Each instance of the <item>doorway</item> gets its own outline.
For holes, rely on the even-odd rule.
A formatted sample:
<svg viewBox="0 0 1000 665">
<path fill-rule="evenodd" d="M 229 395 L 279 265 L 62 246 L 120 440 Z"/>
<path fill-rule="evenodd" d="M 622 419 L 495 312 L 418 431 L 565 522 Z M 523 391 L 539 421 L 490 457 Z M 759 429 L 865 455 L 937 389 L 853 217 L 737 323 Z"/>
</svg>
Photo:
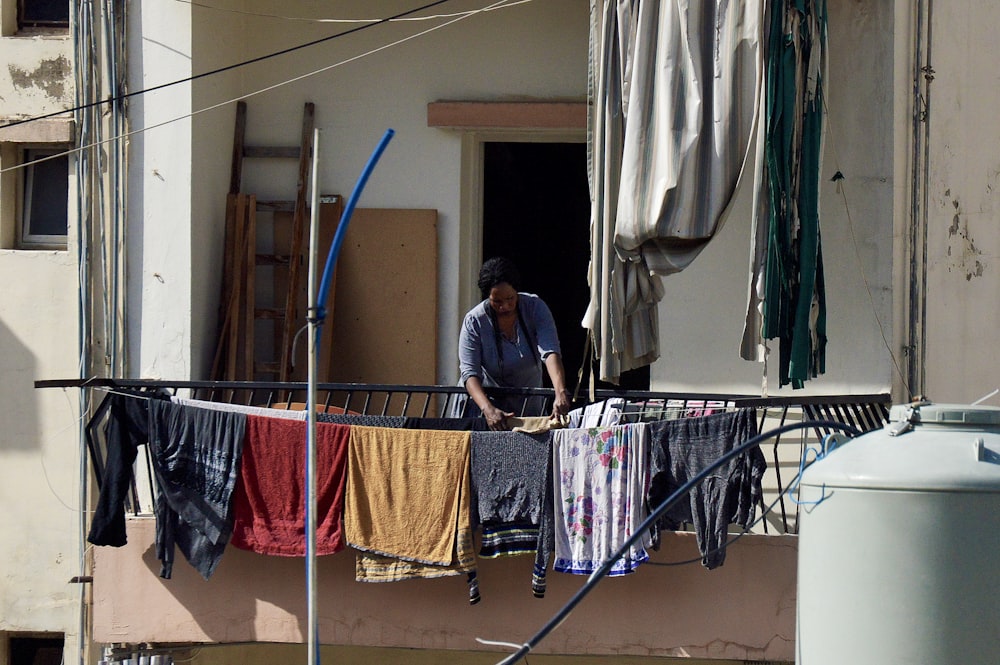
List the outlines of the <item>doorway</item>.
<svg viewBox="0 0 1000 665">
<path fill-rule="evenodd" d="M 484 142 L 482 257 L 506 256 L 516 263 L 522 275 L 522 290 L 538 294 L 550 306 L 559 334 L 568 387 L 576 389 L 578 373 L 583 362 L 587 332 L 580 324 L 590 299 L 587 273 L 590 256 L 590 207 L 586 143 L 504 142 Z M 624 374 L 617 388 L 649 390 L 649 367 L 644 367 Z M 583 371 L 583 380 L 586 385 L 593 363 Z M 598 388 L 616 387 L 599 381 Z"/>
</svg>

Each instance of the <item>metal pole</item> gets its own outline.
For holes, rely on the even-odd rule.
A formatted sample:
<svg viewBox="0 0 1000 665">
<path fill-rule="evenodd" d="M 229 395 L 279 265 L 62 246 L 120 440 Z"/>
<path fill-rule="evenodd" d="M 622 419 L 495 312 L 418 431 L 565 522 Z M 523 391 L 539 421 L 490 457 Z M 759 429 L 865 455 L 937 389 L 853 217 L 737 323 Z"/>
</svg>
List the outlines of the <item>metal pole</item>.
<svg viewBox="0 0 1000 665">
<path fill-rule="evenodd" d="M 309 328 L 308 361 L 306 473 L 307 496 L 306 515 L 306 567 L 308 610 L 308 665 L 319 664 L 318 616 L 316 610 L 317 602 L 316 547 L 316 509 L 317 505 L 316 488 L 316 395 L 318 352 L 317 348 L 322 324 L 316 316 L 316 296 L 319 205 L 318 171 L 319 143 L 320 129 L 314 129 L 312 145 L 311 200 L 308 277 L 309 308 L 308 323 Z"/>
</svg>

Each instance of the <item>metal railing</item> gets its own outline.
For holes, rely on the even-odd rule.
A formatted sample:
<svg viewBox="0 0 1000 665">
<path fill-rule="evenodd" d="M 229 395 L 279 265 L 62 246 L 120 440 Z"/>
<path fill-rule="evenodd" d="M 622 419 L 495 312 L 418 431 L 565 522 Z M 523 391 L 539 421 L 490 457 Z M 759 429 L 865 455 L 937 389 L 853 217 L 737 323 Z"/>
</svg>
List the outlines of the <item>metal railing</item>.
<svg viewBox="0 0 1000 665">
<path fill-rule="evenodd" d="M 756 410 L 759 432 L 763 433 L 799 421 L 835 421 L 865 432 L 881 427 L 888 416 L 891 400 L 888 394 L 758 397 L 747 395 L 609 390 L 605 389 L 575 400 L 572 406 L 586 408 L 598 421 L 606 409 L 619 407 L 621 422 L 649 421 L 682 415 L 696 415 L 724 409 L 749 408 Z M 327 383 L 317 385 L 317 409 L 327 412 L 370 416 L 449 417 L 470 415 L 464 389 L 458 386 L 428 386 L 381 384 Z M 110 394 L 118 393 L 136 396 L 173 395 L 199 400 L 286 409 L 305 408 L 306 383 L 211 381 L 188 381 L 92 379 L 36 382 L 35 387 L 80 387 Z M 769 464 L 764 481 L 764 505 L 775 506 L 759 523 L 758 532 L 796 533 L 798 509 L 792 510 L 784 499 L 787 487 L 797 473 L 806 447 L 823 440 L 832 431 L 820 425 L 801 430 L 797 436 L 779 435 L 761 445 Z M 102 430 L 107 419 L 106 397 L 94 412 L 86 428 L 88 450 L 99 487 L 108 453 Z M 511 389 L 487 388 L 487 394 L 519 400 L 521 416 L 547 415 L 551 411 L 552 389 Z M 141 480 L 133 482 L 127 508 L 133 515 L 144 514 L 156 491 L 148 453 L 137 460 L 136 475 Z"/>
</svg>

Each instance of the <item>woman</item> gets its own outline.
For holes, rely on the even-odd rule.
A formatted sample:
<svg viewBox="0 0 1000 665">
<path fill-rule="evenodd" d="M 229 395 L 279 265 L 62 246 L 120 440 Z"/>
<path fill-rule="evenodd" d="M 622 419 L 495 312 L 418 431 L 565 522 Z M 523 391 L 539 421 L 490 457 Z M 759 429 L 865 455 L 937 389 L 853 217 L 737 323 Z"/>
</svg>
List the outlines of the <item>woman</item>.
<svg viewBox="0 0 1000 665">
<path fill-rule="evenodd" d="M 566 416 L 570 407 L 570 395 L 566 388 L 557 330 L 550 309 L 537 295 L 517 292 L 520 281 L 519 273 L 512 262 L 502 257 L 495 257 L 486 261 L 481 268 L 478 284 L 484 300 L 465 315 L 459 341 L 461 381 L 470 397 L 480 409 L 491 430 L 508 430 L 506 419 L 513 416 L 520 400 L 491 400 L 484 391 L 484 386 L 515 387 L 542 387 L 542 364 L 546 369 L 555 392 L 552 417 Z"/>
</svg>

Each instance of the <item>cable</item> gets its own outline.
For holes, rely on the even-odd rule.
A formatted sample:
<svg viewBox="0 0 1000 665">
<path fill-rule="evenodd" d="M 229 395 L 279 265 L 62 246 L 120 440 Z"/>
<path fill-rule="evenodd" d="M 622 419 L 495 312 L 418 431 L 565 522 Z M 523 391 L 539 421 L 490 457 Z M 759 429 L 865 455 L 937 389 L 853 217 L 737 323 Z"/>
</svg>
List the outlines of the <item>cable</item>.
<svg viewBox="0 0 1000 665">
<path fill-rule="evenodd" d="M 218 7 L 192 0 L 175 0 L 174 1 L 212 11 L 263 18 L 312 23 L 364 24 L 376 22 L 380 19 L 346 19 L 324 18 L 313 18 L 254 12 Z M 418 17 L 403 17 L 391 19 L 390 21 L 409 22 L 444 19 L 473 14 L 480 10 L 467 10 L 469 11 L 454 12 L 446 14 L 436 14 Z M 528 3 L 535 0 L 514 0 L 502 7 L 491 7 L 484 11 L 489 11 Z"/>
<path fill-rule="evenodd" d="M 409 15 L 451 1 L 449 0 L 435 0 L 427 4 L 374 22 L 351 28 L 339 33 L 314 40 L 267 54 L 174 81 L 88 103 L 71 108 L 52 112 L 38 116 L 12 121 L 4 125 L 0 125 L 0 129 L 19 125 L 68 113 L 74 112 L 123 100 L 176 85 L 192 82 L 203 78 L 267 60 L 342 37 L 385 23 L 405 17 Z"/>
<path fill-rule="evenodd" d="M 784 495 L 789 494 L 798 486 L 802 473 L 806 468 L 820 459 L 837 446 L 834 442 L 834 446 L 821 451 L 812 462 L 805 463 L 806 455 L 813 447 L 807 447 L 800 460 L 799 470 L 796 475 L 771 503 L 764 507 L 761 513 L 752 523 L 747 526 L 738 534 L 721 545 L 708 550 L 704 555 L 694 558 L 680 561 L 662 562 L 647 561 L 645 565 L 670 567 L 700 563 L 707 556 L 726 549 L 744 536 L 750 534 L 752 529 L 769 515 L 779 503 Z M 798 500 L 790 496 L 793 502 L 800 504 Z M 833 435 L 827 435 L 828 440 Z"/>
<path fill-rule="evenodd" d="M 840 168 L 839 156 L 837 149 L 836 141 L 832 141 L 831 146 L 834 156 L 834 161 L 836 170 L 832 180 L 836 183 L 837 191 L 840 195 L 843 203 L 853 247 L 857 261 L 860 275 L 864 284 L 876 323 L 879 329 L 883 344 L 889 354 L 893 366 L 900 381 L 911 401 L 914 396 L 901 369 L 891 345 L 888 340 L 874 300 L 870 283 L 865 272 L 855 231 L 853 220 L 844 185 L 845 178 Z M 823 103 L 829 133 L 834 133 L 834 124 L 830 118 L 830 114 L 825 95 L 823 95 Z"/>
<path fill-rule="evenodd" d="M 244 94 L 161 122 L 92 143 L 74 148 L 31 162 L 35 164 L 67 155 L 76 153 L 105 144 L 124 139 L 225 106 L 234 102 L 256 96 L 344 65 L 425 35 L 467 18 L 470 15 L 465 15 L 370 50 L 309 72 Z M 505 5 L 508 0 L 499 0 L 484 8 L 474 11 L 478 14 Z M 28 164 L 21 164 L 0 169 L 0 174 L 22 168 Z"/>
<path fill-rule="evenodd" d="M 622 545 L 614 555 L 610 557 L 588 578 L 586 582 L 570 599 L 535 635 L 521 646 L 517 651 L 498 663 L 498 665 L 508 665 L 516 662 L 525 656 L 568 617 L 571 612 L 610 570 L 663 514 L 681 500 L 694 487 L 718 467 L 768 438 L 793 430 L 822 427 L 839 430 L 854 436 L 863 434 L 860 430 L 840 422 L 823 420 L 814 420 L 786 425 L 753 437 L 716 460 L 692 478 L 672 494 L 649 515 L 636 530 Z"/>
</svg>

